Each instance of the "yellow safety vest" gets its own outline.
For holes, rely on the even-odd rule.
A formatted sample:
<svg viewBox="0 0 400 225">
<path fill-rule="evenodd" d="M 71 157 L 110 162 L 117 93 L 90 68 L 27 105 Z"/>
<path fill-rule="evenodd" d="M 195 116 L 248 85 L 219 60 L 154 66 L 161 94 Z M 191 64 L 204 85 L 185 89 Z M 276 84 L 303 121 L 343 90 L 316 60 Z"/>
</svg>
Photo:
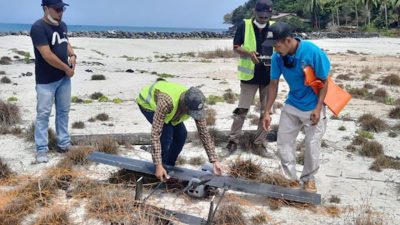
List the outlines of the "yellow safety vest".
<svg viewBox="0 0 400 225">
<path fill-rule="evenodd" d="M 252 61 L 250 57 L 247 57 L 241 56 L 239 61 L 237 79 L 247 81 L 253 79 L 254 75 L 254 71 L 255 65 Z M 244 42 L 241 47 L 246 50 L 249 51 L 257 51 L 257 44 L 254 30 L 253 25 L 253 19 L 244 19 L 245 27 L 245 31 Z M 271 25 L 275 22 L 271 21 L 268 23 Z"/>
<path fill-rule="evenodd" d="M 177 112 L 181 95 L 189 89 L 180 84 L 171 82 L 163 81 L 157 81 L 156 83 L 147 86 L 142 89 L 139 95 L 136 100 L 139 105 L 144 108 L 151 111 L 155 112 L 157 106 L 155 100 L 155 91 L 157 90 L 171 97 L 173 105 L 173 110 L 168 114 L 167 114 L 164 121 L 166 124 L 171 122 L 174 126 L 188 119 L 190 115 L 184 114 L 176 121 L 172 121 L 172 120 Z"/>
</svg>

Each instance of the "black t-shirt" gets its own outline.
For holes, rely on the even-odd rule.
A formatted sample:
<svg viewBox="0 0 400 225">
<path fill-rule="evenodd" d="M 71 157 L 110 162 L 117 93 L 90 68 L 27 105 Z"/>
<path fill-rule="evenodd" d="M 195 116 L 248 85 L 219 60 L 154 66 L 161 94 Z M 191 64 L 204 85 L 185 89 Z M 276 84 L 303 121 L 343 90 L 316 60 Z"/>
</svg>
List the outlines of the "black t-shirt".
<svg viewBox="0 0 400 225">
<path fill-rule="evenodd" d="M 61 79 L 66 75 L 64 71 L 58 69 L 52 66 L 46 62 L 36 47 L 41 46 L 48 45 L 53 53 L 62 61 L 68 65 L 68 57 L 67 48 L 68 44 L 67 31 L 67 27 L 65 23 L 61 22 L 59 26 L 55 26 L 51 25 L 40 19 L 33 24 L 31 28 L 30 35 L 34 46 L 35 60 L 35 74 L 37 84 L 46 84 L 51 83 L 57 81 Z"/>
<path fill-rule="evenodd" d="M 264 85 L 268 85 L 270 81 L 270 67 L 266 67 L 263 63 L 255 64 L 254 75 L 253 79 L 246 81 L 242 81 L 244 80 L 240 81 L 244 83 L 255 84 Z M 268 24 L 264 29 L 260 29 L 252 23 L 254 30 L 256 38 L 257 52 L 261 54 L 262 52 L 262 44 L 265 40 L 267 38 L 269 25 L 268 27 Z M 245 25 L 244 21 L 238 25 L 236 33 L 234 39 L 233 44 L 237 46 L 239 46 L 243 45 L 245 37 Z"/>
</svg>

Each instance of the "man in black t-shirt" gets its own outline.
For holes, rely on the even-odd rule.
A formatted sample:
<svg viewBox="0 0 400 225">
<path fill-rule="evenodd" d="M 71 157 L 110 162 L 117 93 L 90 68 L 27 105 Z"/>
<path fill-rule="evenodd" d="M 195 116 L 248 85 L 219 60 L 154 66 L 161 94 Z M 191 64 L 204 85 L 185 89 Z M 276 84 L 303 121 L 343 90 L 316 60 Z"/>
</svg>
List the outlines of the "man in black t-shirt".
<svg viewBox="0 0 400 225">
<path fill-rule="evenodd" d="M 44 13 L 44 17 L 37 21 L 32 25 L 30 35 L 33 43 L 35 56 L 35 74 L 37 98 L 37 111 L 34 136 L 37 152 L 36 157 L 37 163 L 43 163 L 48 162 L 48 125 L 53 103 L 55 103 L 56 113 L 56 121 L 57 144 L 59 152 L 67 152 L 71 147 L 71 143 L 68 131 L 68 125 L 71 97 L 71 78 L 74 74 L 77 56 L 75 55 L 67 36 L 67 26 L 62 20 L 63 13 L 68 5 L 61 0 L 42 0 L 42 5 Z"/>
<path fill-rule="evenodd" d="M 246 19 L 237 26 L 237 30 L 233 41 L 234 49 L 240 56 L 240 60 L 238 68 L 238 79 L 241 81 L 240 86 L 241 89 L 238 107 L 233 111 L 233 121 L 229 138 L 229 142 L 227 148 L 230 152 L 234 152 L 237 148 L 245 119 L 250 107 L 254 101 L 255 93 L 259 90 L 260 100 L 260 116 L 257 133 L 253 141 L 258 153 L 264 154 L 266 143 L 266 133 L 263 129 L 262 120 L 263 113 L 262 111 L 265 107 L 267 95 L 267 89 L 269 82 L 270 65 L 266 65 L 259 60 L 259 56 L 266 53 L 262 53 L 262 44 L 268 35 L 269 26 L 272 15 L 272 0 L 258 0 L 254 10 L 254 17 L 250 19 Z M 272 54 L 272 48 L 267 53 Z M 272 55 L 266 55 L 269 57 Z"/>
</svg>

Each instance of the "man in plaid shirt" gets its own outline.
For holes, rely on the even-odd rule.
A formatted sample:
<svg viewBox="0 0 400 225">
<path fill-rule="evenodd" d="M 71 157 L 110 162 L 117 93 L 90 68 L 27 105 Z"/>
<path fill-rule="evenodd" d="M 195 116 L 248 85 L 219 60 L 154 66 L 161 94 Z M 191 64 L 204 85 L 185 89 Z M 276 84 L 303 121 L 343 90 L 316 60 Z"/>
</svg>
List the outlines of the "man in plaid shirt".
<svg viewBox="0 0 400 225">
<path fill-rule="evenodd" d="M 191 117 L 195 120 L 201 141 L 207 153 L 210 162 L 213 163 L 214 174 L 221 175 L 222 171 L 222 167 L 217 158 L 214 143 L 209 133 L 206 125 L 204 108 L 205 98 L 203 94 L 198 88 L 194 87 L 188 89 L 182 85 L 177 83 L 168 82 L 162 79 L 158 79 L 154 84 L 144 87 L 137 98 L 137 102 L 141 111 L 146 118 L 152 125 L 151 133 L 152 149 L 152 157 L 156 167 L 156 177 L 163 181 L 169 177 L 162 164 L 174 166 L 178 157 L 185 143 L 187 132 L 183 121 Z"/>
</svg>

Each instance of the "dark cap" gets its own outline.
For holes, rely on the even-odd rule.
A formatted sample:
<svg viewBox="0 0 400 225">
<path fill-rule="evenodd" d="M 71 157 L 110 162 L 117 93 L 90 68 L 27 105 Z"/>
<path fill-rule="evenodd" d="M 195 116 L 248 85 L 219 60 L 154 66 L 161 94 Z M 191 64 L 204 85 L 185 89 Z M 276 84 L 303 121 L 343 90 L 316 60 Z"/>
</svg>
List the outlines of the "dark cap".
<svg viewBox="0 0 400 225">
<path fill-rule="evenodd" d="M 266 47 L 269 46 L 274 46 L 277 41 L 285 39 L 285 38 L 293 36 L 293 30 L 292 26 L 286 23 L 282 22 L 277 22 L 275 23 L 269 27 L 269 31 L 272 33 L 272 37 L 271 38 L 269 34 L 268 37 L 263 43 L 262 46 Z"/>
<path fill-rule="evenodd" d="M 188 109 L 188 114 L 193 118 L 196 120 L 200 120 L 205 118 L 205 101 L 206 99 L 204 95 L 201 91 L 201 90 L 195 87 L 190 87 L 186 92 L 184 97 L 184 101 L 186 106 Z"/>
<path fill-rule="evenodd" d="M 47 6 L 57 8 L 61 8 L 65 6 L 69 6 L 70 5 L 65 3 L 61 0 L 42 0 L 42 4 L 41 5 L 43 6 Z"/>
<path fill-rule="evenodd" d="M 270 0 L 258 0 L 255 6 L 255 10 L 258 16 L 272 17 L 272 10 L 273 2 Z"/>
</svg>

